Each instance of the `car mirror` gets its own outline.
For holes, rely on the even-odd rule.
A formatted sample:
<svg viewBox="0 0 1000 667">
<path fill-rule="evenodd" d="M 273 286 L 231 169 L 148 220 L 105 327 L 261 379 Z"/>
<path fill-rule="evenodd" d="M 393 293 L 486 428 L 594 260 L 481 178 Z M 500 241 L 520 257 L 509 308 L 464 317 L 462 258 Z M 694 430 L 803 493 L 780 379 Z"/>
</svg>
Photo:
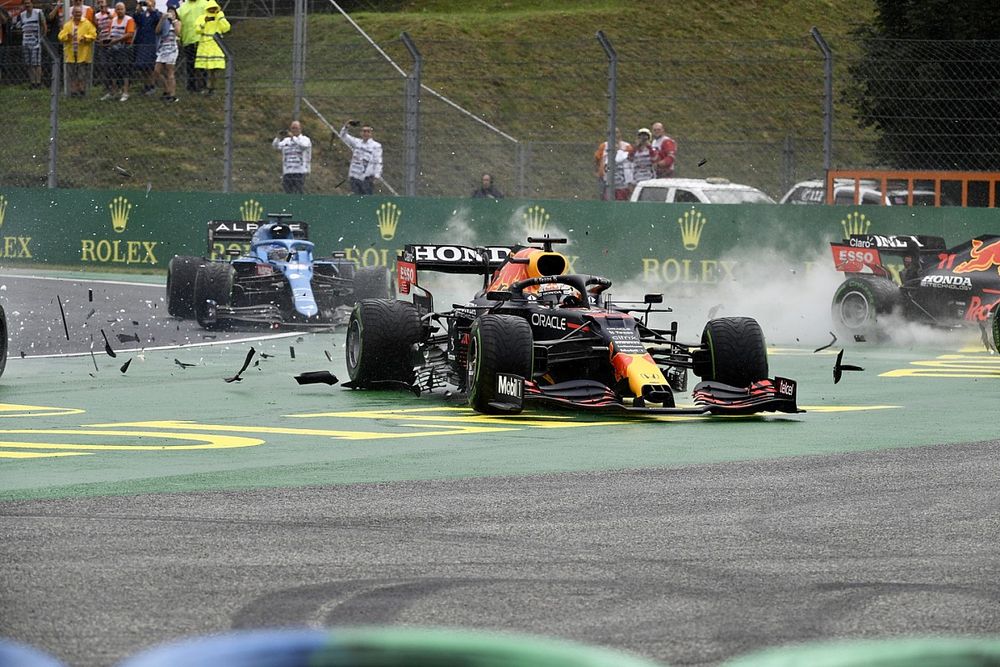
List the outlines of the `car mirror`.
<svg viewBox="0 0 1000 667">
<path fill-rule="evenodd" d="M 494 301 L 509 301 L 513 296 L 510 291 L 488 291 L 486 295 L 487 300 Z"/>
<path fill-rule="evenodd" d="M 663 302 L 663 294 L 646 294 L 644 297 L 644 303 L 649 304 L 659 304 Z"/>
</svg>

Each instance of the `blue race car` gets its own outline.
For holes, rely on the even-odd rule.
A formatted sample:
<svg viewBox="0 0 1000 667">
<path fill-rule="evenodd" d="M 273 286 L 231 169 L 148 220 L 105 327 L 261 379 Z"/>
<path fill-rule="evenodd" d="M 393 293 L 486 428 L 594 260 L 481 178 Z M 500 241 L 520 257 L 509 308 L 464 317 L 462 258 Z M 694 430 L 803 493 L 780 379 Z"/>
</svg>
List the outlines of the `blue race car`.
<svg viewBox="0 0 1000 667">
<path fill-rule="evenodd" d="M 210 221 L 208 227 L 209 258 L 176 255 L 169 263 L 167 280 L 167 305 L 169 314 L 183 319 L 194 317 L 203 328 L 219 328 L 238 322 L 269 325 L 335 326 L 346 323 L 355 302 L 365 298 L 386 298 L 391 293 L 388 273 L 384 267 L 356 268 L 356 263 L 338 252 L 327 258 L 314 259 L 314 244 L 308 240 L 308 224 L 286 220 L 289 214 L 268 214 L 267 222 L 227 221 Z"/>
</svg>

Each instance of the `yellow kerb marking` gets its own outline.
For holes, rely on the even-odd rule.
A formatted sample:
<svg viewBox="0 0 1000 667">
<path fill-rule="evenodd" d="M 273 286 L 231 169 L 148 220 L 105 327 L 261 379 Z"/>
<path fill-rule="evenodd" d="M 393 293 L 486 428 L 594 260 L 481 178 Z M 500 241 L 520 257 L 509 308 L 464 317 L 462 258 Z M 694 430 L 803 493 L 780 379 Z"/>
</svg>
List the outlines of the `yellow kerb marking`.
<svg viewBox="0 0 1000 667">
<path fill-rule="evenodd" d="M 477 427 L 453 426 L 437 424 L 438 430 L 424 430 L 406 433 L 387 433 L 381 432 L 273 427 L 203 424 L 181 421 L 152 421 L 118 424 L 122 426 L 131 426 L 199 431 L 228 432 L 316 436 L 347 440 L 390 439 L 421 437 L 440 435 L 457 435 L 500 432 L 517 429 L 500 427 Z M 426 428 L 422 425 L 410 424 L 398 424 L 402 426 L 412 426 L 418 428 Z"/>
<path fill-rule="evenodd" d="M 81 409 L 25 405 L 0 403 L 0 418 L 11 417 L 42 416 L 54 416 L 78 414 L 86 412 Z"/>
<path fill-rule="evenodd" d="M 26 452 L 18 451 L 10 452 L 0 451 L 0 459 L 29 459 L 55 457 L 80 456 L 85 456 L 90 454 L 86 452 Z"/>
<path fill-rule="evenodd" d="M 825 413 L 831 413 L 878 410 L 895 409 L 899 409 L 904 406 L 892 405 L 847 406 L 818 405 L 816 406 L 798 406 L 802 409 L 808 412 Z"/>
<path fill-rule="evenodd" d="M 130 431 L 108 430 L 85 427 L 80 429 L 0 429 L 0 434 L 61 435 L 84 436 L 100 435 L 118 437 L 147 438 L 154 441 L 163 439 L 174 440 L 199 441 L 204 444 L 172 445 L 157 444 L 153 445 L 124 445 L 100 444 L 0 441 L 0 447 L 8 447 L 38 449 L 110 451 L 143 451 L 194 450 L 248 447 L 263 444 L 263 440 L 246 437 L 219 435 L 214 434 L 203 436 L 184 433 L 166 433 L 151 431 Z M 116 424 L 104 426 L 118 426 Z"/>
<path fill-rule="evenodd" d="M 1000 357 L 983 355 L 956 355 L 942 355 L 932 360 L 924 360 L 911 362 L 911 367 L 889 371 L 880 375 L 880 377 L 922 377 L 945 378 L 1000 378 Z"/>
</svg>

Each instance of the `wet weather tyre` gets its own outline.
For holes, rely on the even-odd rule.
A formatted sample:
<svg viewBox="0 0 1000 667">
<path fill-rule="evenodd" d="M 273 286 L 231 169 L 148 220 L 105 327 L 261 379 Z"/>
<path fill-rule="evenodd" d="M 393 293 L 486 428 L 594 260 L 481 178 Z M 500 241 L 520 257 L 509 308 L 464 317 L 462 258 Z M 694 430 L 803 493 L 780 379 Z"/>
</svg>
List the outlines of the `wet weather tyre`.
<svg viewBox="0 0 1000 667">
<path fill-rule="evenodd" d="M 880 330 L 878 322 L 879 316 L 889 314 L 899 301 L 900 288 L 890 279 L 882 276 L 855 276 L 847 279 L 839 286 L 833 297 L 832 316 L 835 328 L 843 335 L 852 336 L 856 335 L 878 337 Z"/>
<path fill-rule="evenodd" d="M 200 267 L 196 275 L 194 289 L 194 306 L 195 316 L 199 324 L 205 329 L 217 329 L 224 325 L 224 321 L 219 318 L 215 312 L 218 307 L 229 306 L 231 303 L 235 272 L 230 264 L 209 262 Z"/>
<path fill-rule="evenodd" d="M 768 377 L 768 365 L 766 345 L 763 333 L 757 321 L 747 317 L 728 317 L 711 320 L 706 324 L 702 334 L 701 347 L 707 354 L 695 372 L 706 381 L 713 381 L 737 387 L 747 387 L 755 382 Z"/>
<path fill-rule="evenodd" d="M 366 299 L 354 305 L 348 325 L 346 349 L 346 359 L 348 374 L 355 387 L 370 388 L 381 382 L 399 382 L 411 385 L 414 381 L 413 346 L 421 341 L 423 328 L 418 312 L 413 304 L 392 299 Z"/>
<path fill-rule="evenodd" d="M 366 299 L 390 299 L 389 280 L 388 273 L 385 268 L 376 266 L 362 268 L 357 270 L 354 277 L 354 300 L 358 302 Z"/>
<path fill-rule="evenodd" d="M 470 332 L 470 339 L 467 357 L 468 364 L 467 387 L 469 405 L 478 412 L 489 414 L 503 413 L 508 414 L 517 413 L 521 410 L 501 409 L 490 404 L 497 402 L 497 374 L 514 374 L 528 380 L 532 378 L 533 354 L 533 335 L 527 320 L 517 316 L 494 314 L 481 315 L 474 323 Z"/>
<path fill-rule="evenodd" d="M 8 338 L 8 327 L 4 309 L 0 305 L 0 375 L 1 377 L 5 369 L 8 352 L 8 347 L 9 343 Z"/>
<path fill-rule="evenodd" d="M 167 308 L 170 315 L 185 319 L 192 318 L 194 314 L 194 285 L 198 269 L 205 261 L 199 257 L 185 256 L 175 256 L 169 261 L 167 277 Z"/>
</svg>

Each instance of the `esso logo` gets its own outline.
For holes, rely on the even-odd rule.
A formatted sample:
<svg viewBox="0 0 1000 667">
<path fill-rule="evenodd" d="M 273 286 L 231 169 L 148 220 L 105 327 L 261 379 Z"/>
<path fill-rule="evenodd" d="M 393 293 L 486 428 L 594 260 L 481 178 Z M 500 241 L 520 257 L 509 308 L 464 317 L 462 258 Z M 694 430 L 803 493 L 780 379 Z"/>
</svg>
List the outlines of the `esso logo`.
<svg viewBox="0 0 1000 667">
<path fill-rule="evenodd" d="M 850 249 L 841 249 L 837 256 L 840 263 L 853 262 L 859 262 L 866 265 L 877 264 L 878 254 L 872 250 Z"/>
</svg>

